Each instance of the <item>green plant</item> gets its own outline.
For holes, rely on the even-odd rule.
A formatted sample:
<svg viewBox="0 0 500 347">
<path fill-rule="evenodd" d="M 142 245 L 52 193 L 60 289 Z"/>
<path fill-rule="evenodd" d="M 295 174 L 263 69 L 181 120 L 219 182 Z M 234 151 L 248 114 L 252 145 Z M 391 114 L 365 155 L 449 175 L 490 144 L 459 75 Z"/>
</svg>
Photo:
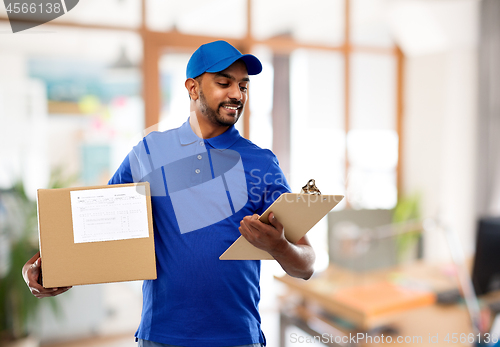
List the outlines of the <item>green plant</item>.
<svg viewBox="0 0 500 347">
<path fill-rule="evenodd" d="M 0 331 L 5 339 L 14 339 L 26 335 L 28 317 L 37 309 L 39 302 L 29 291 L 21 275 L 21 269 L 25 262 L 35 254 L 38 248 L 34 239 L 36 235 L 36 204 L 27 198 L 22 183 L 19 182 L 10 189 L 0 191 L 0 202 L 2 209 L 2 241 L 6 242 L 6 252 L 7 256 L 4 273 L 0 275 Z"/>
<path fill-rule="evenodd" d="M 394 209 L 392 222 L 396 225 L 400 225 L 402 226 L 409 222 L 417 222 L 421 219 L 420 206 L 420 195 L 417 193 L 404 197 L 400 197 L 396 206 Z M 405 257 L 410 248 L 416 244 L 421 236 L 421 228 L 415 227 L 415 230 L 405 230 L 400 234 L 398 234 L 396 238 L 397 256 L 398 262 L 401 262 Z"/>
<path fill-rule="evenodd" d="M 41 300 L 33 296 L 25 283 L 21 273 L 23 265 L 38 251 L 37 216 L 37 203 L 29 199 L 24 189 L 24 184 L 20 181 L 9 189 L 0 189 L 0 242 L 7 246 L 2 249 L 6 255 L 4 267 L 0 267 L 0 340 L 13 340 L 28 335 L 30 319 L 34 316 L 41 304 L 50 304 L 54 312 L 58 312 L 57 302 L 54 297 Z M 52 172 L 49 188 L 60 188 L 69 186 L 75 180 L 75 176 L 63 178 L 62 169 L 57 169 Z"/>
</svg>

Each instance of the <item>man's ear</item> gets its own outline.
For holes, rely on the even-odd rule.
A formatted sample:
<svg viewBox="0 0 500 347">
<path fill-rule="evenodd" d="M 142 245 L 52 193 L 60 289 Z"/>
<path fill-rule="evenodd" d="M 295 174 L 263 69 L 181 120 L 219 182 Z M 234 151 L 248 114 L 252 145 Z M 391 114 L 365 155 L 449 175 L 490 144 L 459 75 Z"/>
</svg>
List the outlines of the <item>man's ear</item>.
<svg viewBox="0 0 500 347">
<path fill-rule="evenodd" d="M 191 99 L 192 100 L 197 100 L 199 97 L 199 83 L 197 80 L 190 78 L 185 81 L 185 86 L 188 92 Z"/>
</svg>

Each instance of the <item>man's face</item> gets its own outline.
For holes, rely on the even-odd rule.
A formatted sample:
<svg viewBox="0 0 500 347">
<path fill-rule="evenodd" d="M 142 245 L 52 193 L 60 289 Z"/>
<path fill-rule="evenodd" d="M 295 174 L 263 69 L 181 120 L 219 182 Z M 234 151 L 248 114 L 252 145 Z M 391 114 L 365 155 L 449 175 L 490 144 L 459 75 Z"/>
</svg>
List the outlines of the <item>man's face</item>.
<svg viewBox="0 0 500 347">
<path fill-rule="evenodd" d="M 202 77 L 200 83 L 200 111 L 211 123 L 223 126 L 230 126 L 236 123 L 243 112 L 247 99 L 247 91 L 249 80 L 247 70 L 245 64 L 241 61 L 237 61 L 228 68 L 218 73 L 205 73 Z"/>
</svg>

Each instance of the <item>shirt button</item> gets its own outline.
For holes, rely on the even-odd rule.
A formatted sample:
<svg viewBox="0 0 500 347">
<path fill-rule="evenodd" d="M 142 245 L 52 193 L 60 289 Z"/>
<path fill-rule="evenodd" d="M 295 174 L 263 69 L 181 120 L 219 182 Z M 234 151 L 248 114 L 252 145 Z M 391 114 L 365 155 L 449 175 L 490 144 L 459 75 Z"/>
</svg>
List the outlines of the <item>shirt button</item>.
<svg viewBox="0 0 500 347">
<path fill-rule="evenodd" d="M 202 171 L 200 169 L 196 169 L 195 172 L 197 174 L 198 174 Z"/>
<path fill-rule="evenodd" d="M 204 142 L 202 141 L 199 142 L 200 146 L 204 146 Z"/>
<path fill-rule="evenodd" d="M 201 157 L 203 156 L 199 155 L 196 157 L 200 160 L 203 158 Z"/>
</svg>

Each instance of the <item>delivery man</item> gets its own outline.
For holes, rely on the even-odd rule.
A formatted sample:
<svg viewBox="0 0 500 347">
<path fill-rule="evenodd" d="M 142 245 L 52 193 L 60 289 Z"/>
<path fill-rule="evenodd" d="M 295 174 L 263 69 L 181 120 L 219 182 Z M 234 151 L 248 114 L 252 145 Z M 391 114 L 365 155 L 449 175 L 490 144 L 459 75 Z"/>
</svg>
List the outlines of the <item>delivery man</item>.
<svg viewBox="0 0 500 347">
<path fill-rule="evenodd" d="M 253 245 L 270 253 L 290 276 L 306 279 L 312 276 L 315 254 L 305 236 L 294 244 L 285 239 L 283 225 L 270 213 L 269 218 L 270 225 L 260 222 L 258 218 L 278 196 L 290 190 L 275 156 L 271 151 L 260 148 L 240 135 L 234 126 L 243 113 L 248 99 L 249 76 L 261 73 L 262 65 L 255 56 L 242 54 L 227 42 L 215 41 L 201 46 L 192 55 L 187 66 L 185 86 L 190 98 L 191 115 L 181 127 L 163 132 L 151 132 L 133 148 L 109 182 L 115 184 L 149 181 L 151 186 L 157 268 L 157 279 L 143 281 L 143 311 L 140 325 L 135 335 L 141 347 L 186 346 L 198 347 L 243 346 L 265 346 L 258 307 L 260 296 L 260 261 L 223 261 L 218 258 L 241 234 Z M 43 288 L 39 283 L 41 260 L 38 253 L 23 266 L 23 276 L 32 293 L 39 298 L 61 294 L 70 288 Z"/>
</svg>

